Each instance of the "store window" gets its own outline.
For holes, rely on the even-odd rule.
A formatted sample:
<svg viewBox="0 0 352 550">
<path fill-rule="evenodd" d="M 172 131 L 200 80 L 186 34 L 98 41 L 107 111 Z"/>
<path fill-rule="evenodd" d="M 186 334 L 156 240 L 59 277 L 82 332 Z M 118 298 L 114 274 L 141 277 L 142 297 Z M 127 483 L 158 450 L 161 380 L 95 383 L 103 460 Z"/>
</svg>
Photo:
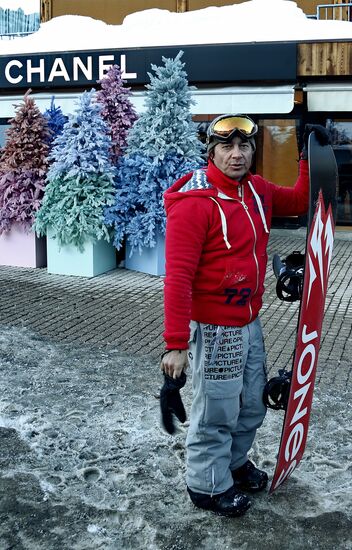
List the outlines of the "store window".
<svg viewBox="0 0 352 550">
<path fill-rule="evenodd" d="M 259 120 L 253 115 L 251 116 L 256 120 L 259 129 L 256 138 L 257 147 L 252 170 L 261 175 L 268 180 L 278 184 L 291 187 L 295 184 L 298 174 L 298 160 L 299 156 L 298 145 L 298 132 L 300 123 L 299 119 L 263 119 Z M 196 124 L 199 139 L 205 144 L 206 132 L 211 120 L 217 115 L 196 115 L 192 117 Z"/>
<path fill-rule="evenodd" d="M 338 195 L 337 224 L 349 226 L 352 225 L 352 121 L 341 119 L 327 119 L 327 128 L 330 130 L 332 138 L 332 144 L 337 162 L 339 175 Z"/>
<path fill-rule="evenodd" d="M 0 122 L 0 148 L 3 148 L 5 144 L 6 140 L 6 131 L 9 127 L 11 125 L 5 124 L 1 124 Z"/>
<path fill-rule="evenodd" d="M 295 119 L 263 119 L 258 121 L 259 130 L 257 141 L 256 166 L 256 171 L 269 181 L 285 186 L 291 187 L 295 184 L 298 174 L 298 161 L 299 155 L 297 138 L 300 121 Z"/>
</svg>

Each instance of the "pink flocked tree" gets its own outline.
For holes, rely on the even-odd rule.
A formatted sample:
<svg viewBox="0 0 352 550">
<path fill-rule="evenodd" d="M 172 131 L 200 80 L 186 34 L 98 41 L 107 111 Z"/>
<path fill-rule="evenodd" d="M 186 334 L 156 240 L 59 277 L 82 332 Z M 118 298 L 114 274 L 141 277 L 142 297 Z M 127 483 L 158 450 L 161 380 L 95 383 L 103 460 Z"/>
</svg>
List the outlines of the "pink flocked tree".
<svg viewBox="0 0 352 550">
<path fill-rule="evenodd" d="M 34 214 L 39 208 L 44 191 L 48 162 L 47 158 L 49 149 L 48 140 L 50 133 L 47 121 L 36 105 L 34 100 L 30 95 L 31 89 L 24 94 L 23 103 L 15 105 L 15 117 L 9 120 L 10 126 L 6 134 L 6 142 L 0 158 L 0 233 L 9 232 L 13 224 L 19 224 L 29 233 L 34 220 Z"/>
<path fill-rule="evenodd" d="M 127 138 L 129 131 L 138 117 L 130 98 L 131 94 L 130 88 L 124 86 L 126 81 L 122 79 L 120 66 L 114 64 L 109 70 L 103 79 L 99 81 L 101 89 L 97 91 L 97 100 L 102 106 L 101 115 L 108 126 L 112 145 L 111 148 L 111 157 L 113 164 L 116 164 L 118 159 L 123 153 L 126 147 Z"/>
</svg>

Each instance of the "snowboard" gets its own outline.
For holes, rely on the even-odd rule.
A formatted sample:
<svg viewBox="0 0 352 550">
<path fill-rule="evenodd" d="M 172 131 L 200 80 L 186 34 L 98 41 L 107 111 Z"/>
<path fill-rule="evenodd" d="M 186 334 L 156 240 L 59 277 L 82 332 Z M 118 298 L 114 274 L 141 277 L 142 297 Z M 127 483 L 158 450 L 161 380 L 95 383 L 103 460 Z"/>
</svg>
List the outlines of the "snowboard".
<svg viewBox="0 0 352 550">
<path fill-rule="evenodd" d="M 313 131 L 309 136 L 308 149 L 310 188 L 309 208 L 307 222 L 307 233 L 305 250 L 302 293 L 300 301 L 295 347 L 288 400 L 285 414 L 276 466 L 269 493 L 276 490 L 293 472 L 301 460 L 306 446 L 320 344 L 330 265 L 332 256 L 337 205 L 337 194 L 338 172 L 334 152 L 330 145 L 320 145 Z"/>
</svg>

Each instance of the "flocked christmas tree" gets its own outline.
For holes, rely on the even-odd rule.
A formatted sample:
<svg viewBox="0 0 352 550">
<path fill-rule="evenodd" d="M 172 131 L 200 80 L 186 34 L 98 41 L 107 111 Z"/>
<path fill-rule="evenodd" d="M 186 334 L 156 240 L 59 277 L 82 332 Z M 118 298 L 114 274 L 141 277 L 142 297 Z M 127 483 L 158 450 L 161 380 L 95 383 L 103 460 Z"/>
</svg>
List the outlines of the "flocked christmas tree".
<svg viewBox="0 0 352 550">
<path fill-rule="evenodd" d="M 191 95 L 192 88 L 188 85 L 187 76 L 181 59 L 182 51 L 173 59 L 162 58 L 164 65 L 160 66 L 151 65 L 155 75 L 149 74 L 150 82 L 147 86 L 146 108 L 132 128 L 129 134 L 127 152 L 120 160 L 117 167 L 115 205 L 105 210 L 106 223 L 114 227 L 114 244 L 119 251 L 126 237 L 131 247 L 131 252 L 137 249 L 141 252 L 142 248 L 155 246 L 158 232 L 164 235 L 166 222 L 162 196 L 165 190 L 180 176 L 204 164 L 201 155 L 203 146 L 197 137 L 196 126 L 192 120 L 190 108 L 193 102 Z"/>
<path fill-rule="evenodd" d="M 55 107 L 55 97 L 53 96 L 51 100 L 50 108 L 46 109 L 44 113 L 44 117 L 46 118 L 50 132 L 49 141 L 49 146 L 51 147 L 55 138 L 62 133 L 63 127 L 66 122 L 67 122 L 68 118 L 67 116 L 63 114 L 61 107 Z"/>
<path fill-rule="evenodd" d="M 61 134 L 56 137 L 49 158 L 52 162 L 48 171 L 46 191 L 41 207 L 37 212 L 34 227 L 39 235 L 47 234 L 48 226 L 60 245 L 73 244 L 83 251 L 85 240 L 99 240 L 103 238 L 110 241 L 110 234 L 104 222 L 103 212 L 105 207 L 114 203 L 114 188 L 113 181 L 115 173 L 115 169 L 111 163 L 110 152 L 110 140 L 107 127 L 100 114 L 101 108 L 95 101 L 95 90 L 81 94 L 76 103 L 77 107 L 65 125 Z"/>
<path fill-rule="evenodd" d="M 111 139 L 111 151 L 113 163 L 116 163 L 118 159 L 124 151 L 126 147 L 128 134 L 131 128 L 138 117 L 130 98 L 131 94 L 130 88 L 124 86 L 125 82 L 122 78 L 121 74 L 121 70 L 118 65 L 114 65 L 109 70 L 103 79 L 99 81 L 101 89 L 97 91 L 97 100 L 102 106 L 101 114 L 108 126 Z"/>
<path fill-rule="evenodd" d="M 11 231 L 12 224 L 19 224 L 26 231 L 30 231 L 34 218 L 35 213 L 39 207 L 43 196 L 48 166 L 48 154 L 49 150 L 48 143 L 49 132 L 46 119 L 41 113 L 34 100 L 30 95 L 31 90 L 27 90 L 22 103 L 15 106 L 15 117 L 9 120 L 10 127 L 7 131 L 6 142 L 1 154 L 0 167 L 0 233 Z"/>
</svg>

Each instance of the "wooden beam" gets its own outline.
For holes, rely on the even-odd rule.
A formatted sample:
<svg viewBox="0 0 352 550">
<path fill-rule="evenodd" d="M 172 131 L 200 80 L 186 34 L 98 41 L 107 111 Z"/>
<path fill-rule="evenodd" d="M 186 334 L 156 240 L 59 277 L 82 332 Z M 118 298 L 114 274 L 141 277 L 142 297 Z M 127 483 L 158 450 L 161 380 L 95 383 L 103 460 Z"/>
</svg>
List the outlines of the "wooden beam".
<svg viewBox="0 0 352 550">
<path fill-rule="evenodd" d="M 41 0 L 41 22 L 45 22 L 50 20 L 52 17 L 52 0 Z"/>
<path fill-rule="evenodd" d="M 189 4 L 188 0 L 176 0 L 176 12 L 181 13 L 189 11 Z"/>
<path fill-rule="evenodd" d="M 352 42 L 322 42 L 320 43 L 303 43 L 298 45 L 297 74 L 302 77 L 307 76 L 346 76 L 350 77 L 352 73 Z"/>
<path fill-rule="evenodd" d="M 349 10 L 348 12 L 348 7 L 344 6 L 345 7 L 341 6 L 340 8 L 336 9 L 337 15 L 336 13 L 335 19 L 341 20 L 348 21 L 348 16 Z M 334 0 L 334 4 L 338 5 L 339 4 L 346 4 L 347 2 L 347 0 Z"/>
</svg>

